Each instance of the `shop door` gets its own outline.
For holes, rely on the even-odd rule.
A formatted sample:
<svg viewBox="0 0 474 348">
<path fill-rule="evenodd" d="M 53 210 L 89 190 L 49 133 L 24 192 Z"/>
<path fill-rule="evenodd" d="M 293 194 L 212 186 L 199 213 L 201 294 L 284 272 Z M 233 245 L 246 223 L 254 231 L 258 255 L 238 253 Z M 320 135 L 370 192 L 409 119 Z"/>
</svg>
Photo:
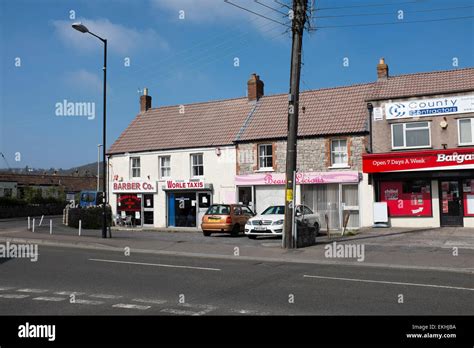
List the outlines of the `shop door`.
<svg viewBox="0 0 474 348">
<path fill-rule="evenodd" d="M 441 226 L 463 226 L 463 204 L 460 190 L 461 186 L 459 181 L 440 181 L 440 206 Z"/>
<path fill-rule="evenodd" d="M 154 195 L 152 194 L 146 194 L 144 195 L 143 206 L 143 224 L 146 225 L 153 225 L 154 223 Z"/>
<path fill-rule="evenodd" d="M 190 193 L 175 193 L 174 198 L 175 222 L 175 227 L 196 227 L 196 192 Z"/>
<path fill-rule="evenodd" d="M 252 194 L 252 187 L 248 186 L 249 187 L 239 187 L 238 190 L 238 203 L 241 204 L 248 206 L 252 209 L 254 209 L 255 208 L 253 203 Z"/>
<path fill-rule="evenodd" d="M 200 227 L 202 220 L 203 217 L 208 209 L 212 203 L 211 200 L 211 196 L 210 192 L 198 192 L 198 222 L 197 220 L 198 227 Z"/>
</svg>

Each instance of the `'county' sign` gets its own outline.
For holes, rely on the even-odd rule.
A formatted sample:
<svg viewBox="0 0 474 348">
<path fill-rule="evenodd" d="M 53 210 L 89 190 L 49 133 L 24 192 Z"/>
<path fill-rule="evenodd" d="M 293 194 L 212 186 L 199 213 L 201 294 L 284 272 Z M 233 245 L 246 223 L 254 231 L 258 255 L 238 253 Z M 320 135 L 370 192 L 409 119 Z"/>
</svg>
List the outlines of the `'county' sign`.
<svg viewBox="0 0 474 348">
<path fill-rule="evenodd" d="M 466 96 L 459 96 L 440 98 L 414 100 L 403 102 L 385 103 L 385 114 L 387 120 L 394 119 L 429 116 L 434 116 L 450 114 L 457 114 L 474 112 L 474 95 L 470 95 Z"/>
</svg>

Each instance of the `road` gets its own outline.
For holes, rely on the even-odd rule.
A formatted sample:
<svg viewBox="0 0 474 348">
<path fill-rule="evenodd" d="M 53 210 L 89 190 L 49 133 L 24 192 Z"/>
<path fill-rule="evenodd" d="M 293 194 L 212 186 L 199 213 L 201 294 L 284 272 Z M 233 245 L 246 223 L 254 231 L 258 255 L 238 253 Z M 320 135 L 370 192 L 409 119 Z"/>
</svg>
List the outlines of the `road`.
<svg viewBox="0 0 474 348">
<path fill-rule="evenodd" d="M 305 315 L 427 315 L 474 314 L 474 275 L 450 272 L 353 266 L 347 265 L 324 265 L 199 258 L 150 254 L 131 254 L 127 256 L 122 253 L 112 251 L 40 246 L 38 262 L 32 262 L 27 259 L 0 259 L 0 314 L 29 315 Z M 75 292 L 74 303 L 71 296 Z"/>
</svg>

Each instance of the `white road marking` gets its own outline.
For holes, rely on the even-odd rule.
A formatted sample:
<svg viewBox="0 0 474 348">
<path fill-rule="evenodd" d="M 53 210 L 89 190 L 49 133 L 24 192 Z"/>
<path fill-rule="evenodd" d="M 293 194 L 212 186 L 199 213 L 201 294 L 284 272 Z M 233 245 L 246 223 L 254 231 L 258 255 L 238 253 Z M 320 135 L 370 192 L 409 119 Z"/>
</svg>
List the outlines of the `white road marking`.
<svg viewBox="0 0 474 348">
<path fill-rule="evenodd" d="M 193 269 L 199 270 L 214 271 L 221 271 L 221 269 L 213 268 L 200 267 L 175 265 L 164 264 L 144 263 L 140 262 L 122 261 L 116 260 L 94 259 L 89 259 L 89 261 L 105 262 L 114 263 L 130 264 L 141 265 L 151 266 L 162 267 L 176 268 Z"/>
<path fill-rule="evenodd" d="M 160 304 L 163 304 L 167 302 L 166 300 L 152 299 L 132 299 L 132 301 L 142 303 Z"/>
<path fill-rule="evenodd" d="M 207 305 L 191 304 L 185 303 L 183 304 L 179 304 L 175 305 L 178 307 L 195 308 L 202 309 L 202 310 L 195 312 L 197 311 L 186 310 L 174 308 L 166 308 L 160 311 L 162 312 L 179 315 L 186 315 L 197 316 L 204 315 L 216 309 L 218 307 Z"/>
<path fill-rule="evenodd" d="M 105 303 L 102 301 L 100 301 L 86 300 L 82 299 L 75 299 L 75 302 L 71 302 L 74 304 L 82 304 L 97 305 Z"/>
<path fill-rule="evenodd" d="M 242 314 L 258 315 L 259 314 L 264 315 L 267 313 L 260 313 L 259 311 L 255 310 L 236 309 L 235 309 L 233 309 L 230 311 L 235 313 Z"/>
<path fill-rule="evenodd" d="M 0 287 L 0 291 L 9 290 L 11 290 L 15 288 L 13 287 Z"/>
<path fill-rule="evenodd" d="M 13 294 L 0 294 L 0 297 L 3 298 L 14 298 L 19 299 L 29 297 L 29 295 Z"/>
<path fill-rule="evenodd" d="M 39 289 L 34 289 L 27 288 L 23 289 L 19 289 L 16 291 L 20 292 L 37 293 L 44 293 L 48 291 L 49 290 Z"/>
<path fill-rule="evenodd" d="M 123 296 L 117 295 L 101 294 L 93 294 L 88 297 L 90 297 L 106 299 L 116 299 L 121 297 Z"/>
<path fill-rule="evenodd" d="M 151 306 L 147 306 L 131 304 L 124 304 L 120 303 L 112 306 L 112 307 L 119 308 L 133 309 L 144 310 L 151 308 Z"/>
<path fill-rule="evenodd" d="M 61 295 L 65 295 L 69 296 L 72 295 L 79 296 L 85 294 L 82 292 L 64 291 L 60 291 L 58 292 L 54 292 L 54 294 Z"/>
<path fill-rule="evenodd" d="M 166 309 L 161 310 L 161 312 L 168 313 L 176 315 L 190 315 L 194 316 L 198 315 L 199 312 L 195 312 L 191 311 L 176 309 L 168 308 L 164 308 Z"/>
<path fill-rule="evenodd" d="M 57 302 L 65 300 L 67 298 L 59 297 L 35 297 L 37 298 L 33 298 L 33 300 L 50 301 Z"/>
<path fill-rule="evenodd" d="M 346 281 L 363 282 L 372 283 L 391 284 L 396 285 L 415 286 L 424 287 L 443 288 L 448 289 L 461 290 L 474 291 L 474 288 L 455 287 L 451 286 L 440 285 L 426 284 L 415 283 L 395 282 L 387 281 L 369 280 L 365 279 L 343 278 L 333 277 L 319 276 L 309 275 L 305 275 L 302 277 L 311 278 L 327 279 L 334 280 L 341 280 Z"/>
</svg>

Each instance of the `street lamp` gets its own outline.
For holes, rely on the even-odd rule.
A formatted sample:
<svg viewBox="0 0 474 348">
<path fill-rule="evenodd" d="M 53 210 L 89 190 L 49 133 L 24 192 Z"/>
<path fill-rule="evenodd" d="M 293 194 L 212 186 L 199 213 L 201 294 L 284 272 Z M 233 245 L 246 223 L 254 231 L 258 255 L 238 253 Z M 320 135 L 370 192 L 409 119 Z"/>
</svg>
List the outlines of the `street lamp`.
<svg viewBox="0 0 474 348">
<path fill-rule="evenodd" d="M 102 234 L 102 238 L 107 238 L 107 209 L 106 211 L 107 203 L 107 184 L 106 180 L 107 176 L 106 159 L 106 81 L 107 59 L 107 40 L 102 38 L 94 33 L 90 32 L 86 26 L 79 22 L 77 23 L 73 23 L 72 26 L 74 29 L 82 33 L 88 33 L 102 41 L 104 44 L 104 51 L 103 80 L 103 141 L 102 145 L 103 153 L 103 217 Z"/>
<path fill-rule="evenodd" d="M 99 186 L 100 178 L 100 149 L 102 145 L 103 144 L 98 144 L 98 152 L 97 169 L 97 193 L 100 189 L 100 184 Z"/>
</svg>

